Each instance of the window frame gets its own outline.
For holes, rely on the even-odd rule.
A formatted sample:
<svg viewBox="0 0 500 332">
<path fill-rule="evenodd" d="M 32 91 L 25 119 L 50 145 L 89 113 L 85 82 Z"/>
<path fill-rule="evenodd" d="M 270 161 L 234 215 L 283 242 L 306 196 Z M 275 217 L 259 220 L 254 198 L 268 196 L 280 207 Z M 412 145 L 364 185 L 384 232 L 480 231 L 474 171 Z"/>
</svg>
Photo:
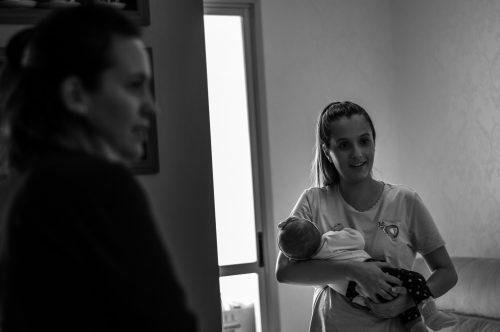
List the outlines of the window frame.
<svg viewBox="0 0 500 332">
<path fill-rule="evenodd" d="M 242 17 L 242 23 L 244 47 L 246 83 L 247 87 L 247 101 L 253 181 L 257 256 L 257 261 L 251 263 L 221 266 L 219 268 L 219 277 L 251 273 L 257 273 L 259 282 L 259 293 L 261 313 L 262 332 L 273 332 L 280 331 L 280 319 L 278 303 L 278 293 L 274 267 L 276 259 L 276 235 L 272 215 L 272 203 L 268 131 L 265 98 L 264 69 L 260 9 L 260 0 L 204 0 L 204 15 L 236 15 Z"/>
</svg>

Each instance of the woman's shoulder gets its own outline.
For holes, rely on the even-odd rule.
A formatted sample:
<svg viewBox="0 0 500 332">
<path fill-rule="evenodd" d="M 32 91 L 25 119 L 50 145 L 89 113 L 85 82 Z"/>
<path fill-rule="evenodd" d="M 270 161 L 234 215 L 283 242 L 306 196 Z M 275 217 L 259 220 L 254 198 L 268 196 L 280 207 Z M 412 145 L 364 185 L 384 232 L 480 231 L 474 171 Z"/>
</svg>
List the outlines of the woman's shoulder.
<svg viewBox="0 0 500 332">
<path fill-rule="evenodd" d="M 33 168 L 35 172 L 53 172 L 74 173 L 72 172 L 85 173 L 118 172 L 119 175 L 121 170 L 126 168 L 123 165 L 119 163 L 109 161 L 99 156 L 85 153 L 75 152 L 73 153 L 63 153 L 50 156 L 39 161 Z"/>
<path fill-rule="evenodd" d="M 116 186 L 117 187 L 122 187 L 128 184 L 133 184 L 135 180 L 130 172 L 124 165 L 117 163 L 108 161 L 100 157 L 82 153 L 55 155 L 39 161 L 30 169 L 28 177 L 28 183 L 35 184 L 44 184 L 54 188 L 59 187 L 69 187 L 75 189 L 81 187 L 98 186 L 103 188 Z"/>
<path fill-rule="evenodd" d="M 303 195 L 314 196 L 327 195 L 329 191 L 331 191 L 332 190 L 328 187 L 310 187 L 306 189 L 305 189 L 303 193 Z"/>
<path fill-rule="evenodd" d="M 411 199 L 409 200 L 416 198 L 418 195 L 417 191 L 411 187 L 407 185 L 401 184 L 394 184 L 385 182 L 385 184 L 387 196 L 394 198 L 403 199 Z"/>
<path fill-rule="evenodd" d="M 301 200 L 305 199 L 310 202 L 318 202 L 326 199 L 329 194 L 331 193 L 331 189 L 328 187 L 310 187 L 306 189 L 303 192 L 301 196 Z"/>
</svg>

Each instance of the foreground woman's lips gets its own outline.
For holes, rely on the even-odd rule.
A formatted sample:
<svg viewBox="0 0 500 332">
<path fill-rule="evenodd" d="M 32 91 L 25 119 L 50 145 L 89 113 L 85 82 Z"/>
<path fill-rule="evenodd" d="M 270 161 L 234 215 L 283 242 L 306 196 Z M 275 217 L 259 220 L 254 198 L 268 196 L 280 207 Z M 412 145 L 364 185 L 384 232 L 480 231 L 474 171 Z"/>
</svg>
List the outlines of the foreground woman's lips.
<svg viewBox="0 0 500 332">
<path fill-rule="evenodd" d="M 139 138 L 143 139 L 147 139 L 149 130 L 148 126 L 144 126 L 140 125 L 141 126 L 135 126 L 133 129 L 133 133 L 139 137 Z"/>
</svg>

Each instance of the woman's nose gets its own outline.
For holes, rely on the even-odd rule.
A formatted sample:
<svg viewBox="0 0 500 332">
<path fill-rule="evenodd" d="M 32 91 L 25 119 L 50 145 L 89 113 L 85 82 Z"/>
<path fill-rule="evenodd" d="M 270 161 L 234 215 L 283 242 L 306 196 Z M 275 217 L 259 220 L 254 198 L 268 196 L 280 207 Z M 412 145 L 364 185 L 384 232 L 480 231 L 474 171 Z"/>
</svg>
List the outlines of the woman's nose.
<svg viewBox="0 0 500 332">
<path fill-rule="evenodd" d="M 362 155 L 362 149 L 358 144 L 354 144 L 353 146 L 352 153 L 352 157 L 354 158 L 361 157 Z"/>
<path fill-rule="evenodd" d="M 145 94 L 144 99 L 143 105 L 141 109 L 141 112 L 145 114 L 150 115 L 157 114 L 158 112 L 158 108 L 155 99 L 152 94 L 152 92 L 148 90 Z"/>
</svg>

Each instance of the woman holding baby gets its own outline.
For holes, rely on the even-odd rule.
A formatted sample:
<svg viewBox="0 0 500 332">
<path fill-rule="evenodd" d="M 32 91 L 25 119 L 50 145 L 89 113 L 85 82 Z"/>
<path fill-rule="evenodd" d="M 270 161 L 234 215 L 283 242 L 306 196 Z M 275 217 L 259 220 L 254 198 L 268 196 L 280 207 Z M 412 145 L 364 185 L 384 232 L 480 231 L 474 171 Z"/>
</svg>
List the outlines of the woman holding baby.
<svg viewBox="0 0 500 332">
<path fill-rule="evenodd" d="M 407 331 L 397 316 L 414 305 L 404 288 L 399 287 L 396 293 L 393 286 L 402 284 L 399 279 L 381 271 L 385 267 L 396 267 L 411 270 L 417 253 L 421 254 L 432 272 L 426 283 L 436 299 L 454 286 L 457 280 L 456 272 L 446 249 L 444 241 L 429 212 L 416 192 L 407 186 L 385 183 L 373 178 L 372 173 L 375 151 L 376 133 L 371 119 L 367 112 L 357 104 L 348 101 L 331 103 L 320 114 L 317 125 L 316 156 L 314 166 L 316 186 L 304 191 L 290 215 L 313 221 L 322 234 L 331 231 L 338 224 L 357 230 L 363 235 L 366 244 L 365 250 L 375 261 L 370 262 L 314 260 L 292 261 L 280 252 L 277 262 L 276 273 L 278 282 L 316 286 L 309 332 L 358 332 L 392 332 Z M 347 280 L 356 282 L 358 292 L 366 298 L 364 308 L 350 302 L 348 298 L 325 285 Z M 419 331 L 426 327 L 416 324 L 411 331 Z"/>
</svg>

